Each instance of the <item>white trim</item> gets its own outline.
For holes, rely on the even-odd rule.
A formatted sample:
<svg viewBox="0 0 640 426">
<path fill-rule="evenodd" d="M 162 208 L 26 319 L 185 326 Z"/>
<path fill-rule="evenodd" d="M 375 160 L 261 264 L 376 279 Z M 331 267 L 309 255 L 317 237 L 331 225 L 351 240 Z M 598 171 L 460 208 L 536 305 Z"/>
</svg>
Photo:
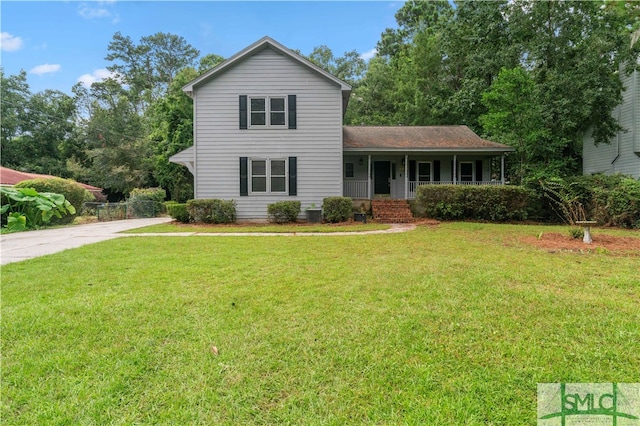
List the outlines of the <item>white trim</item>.
<svg viewBox="0 0 640 426">
<path fill-rule="evenodd" d="M 211 78 L 215 78 L 217 74 L 221 73 L 247 58 L 268 47 L 308 68 L 340 87 L 343 92 L 350 93 L 352 88 L 348 84 L 332 75 L 278 42 L 267 36 L 265 36 L 229 58 L 185 85 L 182 90 L 191 96 L 198 85 L 205 82 Z"/>
<path fill-rule="evenodd" d="M 247 167 L 248 191 L 248 195 L 254 196 L 271 195 L 288 195 L 288 182 L 289 178 L 288 171 L 288 157 L 276 157 L 272 158 L 268 157 L 249 157 Z M 265 191 L 253 191 L 253 170 L 252 166 L 254 161 L 256 162 L 261 161 L 265 161 L 265 175 L 258 175 L 255 177 L 265 177 Z M 273 161 L 284 161 L 284 175 L 272 175 L 271 171 L 272 169 L 271 165 Z M 284 191 L 271 191 L 272 179 L 275 177 L 284 178 Z"/>
<path fill-rule="evenodd" d="M 475 182 L 476 181 L 475 176 L 475 161 L 460 161 L 458 164 L 458 168 L 459 182 Z M 471 164 L 471 180 L 469 181 L 470 180 L 463 181 L 462 178 L 462 165 L 464 164 Z"/>
<path fill-rule="evenodd" d="M 427 161 L 416 161 L 416 176 L 413 176 L 414 180 L 418 182 L 432 182 L 433 180 L 433 162 L 434 161 L 431 160 Z M 429 180 L 425 181 L 420 181 L 420 164 L 426 164 L 424 163 L 429 164 Z"/>
<path fill-rule="evenodd" d="M 247 95 L 247 129 L 264 129 L 268 128 L 277 129 L 284 129 L 288 128 L 289 115 L 288 110 L 288 95 Z M 252 124 L 251 115 L 252 114 L 251 103 L 251 99 L 264 99 L 265 103 L 265 108 L 264 112 L 265 116 L 265 124 Z M 271 99 L 284 99 L 284 110 L 283 112 L 285 117 L 284 124 L 279 124 L 275 125 L 271 124 Z M 280 110 L 275 112 L 281 112 Z"/>
</svg>

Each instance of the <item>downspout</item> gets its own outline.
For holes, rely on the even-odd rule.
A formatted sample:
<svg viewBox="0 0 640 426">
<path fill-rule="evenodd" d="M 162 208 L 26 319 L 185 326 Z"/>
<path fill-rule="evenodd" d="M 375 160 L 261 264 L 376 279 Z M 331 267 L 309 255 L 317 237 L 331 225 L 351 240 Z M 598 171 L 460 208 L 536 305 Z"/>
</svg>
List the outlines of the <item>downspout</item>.
<svg viewBox="0 0 640 426">
<path fill-rule="evenodd" d="M 637 156 L 640 156 L 640 123 L 638 123 L 638 117 L 639 113 L 638 108 L 638 99 L 640 96 L 638 85 L 638 78 L 639 80 L 638 70 L 634 70 L 633 77 L 633 114 L 632 124 L 633 128 L 632 132 L 634 148 L 634 151 Z"/>
</svg>

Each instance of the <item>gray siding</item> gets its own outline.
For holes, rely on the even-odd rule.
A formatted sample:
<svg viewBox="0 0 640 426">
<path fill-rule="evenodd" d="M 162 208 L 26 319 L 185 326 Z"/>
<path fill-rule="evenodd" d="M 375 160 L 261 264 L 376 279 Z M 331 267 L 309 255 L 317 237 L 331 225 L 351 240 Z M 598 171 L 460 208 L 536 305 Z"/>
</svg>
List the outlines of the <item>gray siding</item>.
<svg viewBox="0 0 640 426">
<path fill-rule="evenodd" d="M 342 195 L 342 105 L 341 88 L 294 61 L 266 48 L 196 89 L 194 105 L 196 122 L 194 132 L 197 163 L 196 168 L 195 186 L 196 198 L 219 198 L 236 200 L 239 219 L 266 218 L 266 204 L 284 200 L 298 200 L 302 202 L 302 211 L 312 203 L 320 205 L 324 197 Z M 279 195 L 259 195 L 239 196 L 239 157 L 270 158 L 297 157 L 297 196 Z M 263 95 L 268 96 L 297 94 L 297 129 L 239 129 L 239 95 Z"/>
<path fill-rule="evenodd" d="M 635 178 L 640 178 L 640 73 L 636 71 L 630 75 L 623 76 L 623 82 L 626 89 L 623 93 L 623 102 L 614 110 L 613 115 L 624 129 L 607 144 L 595 145 L 590 131 L 586 136 L 583 143 L 583 174 L 591 174 L 598 173 L 630 175 Z"/>
</svg>

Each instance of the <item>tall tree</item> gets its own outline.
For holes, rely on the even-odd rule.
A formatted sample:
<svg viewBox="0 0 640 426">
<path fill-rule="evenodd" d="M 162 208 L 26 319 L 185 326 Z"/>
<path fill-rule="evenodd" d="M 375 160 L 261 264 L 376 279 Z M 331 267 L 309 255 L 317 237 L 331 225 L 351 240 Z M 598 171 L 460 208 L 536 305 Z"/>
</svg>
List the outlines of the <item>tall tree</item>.
<svg viewBox="0 0 640 426">
<path fill-rule="evenodd" d="M 88 90 L 79 85 L 73 87 L 79 102 L 88 114 L 82 117 L 82 130 L 79 136 L 83 141 L 86 151 L 86 159 L 83 163 L 77 159 L 69 161 L 69 165 L 78 179 L 83 179 L 94 185 L 107 189 L 110 194 L 127 195 L 133 188 L 146 186 L 150 181 L 151 174 L 151 150 L 149 142 L 146 137 L 143 116 L 139 115 L 128 97 L 129 92 L 113 79 L 109 79 L 95 84 Z"/>
</svg>

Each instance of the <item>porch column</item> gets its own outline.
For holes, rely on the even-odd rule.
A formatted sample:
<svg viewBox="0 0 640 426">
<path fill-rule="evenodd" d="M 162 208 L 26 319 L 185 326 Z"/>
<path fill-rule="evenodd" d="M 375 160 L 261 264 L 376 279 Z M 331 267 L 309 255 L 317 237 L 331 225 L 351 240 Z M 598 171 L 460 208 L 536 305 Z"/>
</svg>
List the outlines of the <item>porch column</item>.
<svg viewBox="0 0 640 426">
<path fill-rule="evenodd" d="M 453 177 L 453 184 L 457 184 L 457 155 L 454 155 L 453 160 L 453 169 L 452 173 Z"/>
<path fill-rule="evenodd" d="M 373 191 L 371 177 L 371 165 L 372 167 L 371 160 L 371 155 L 368 155 L 368 169 L 367 175 L 368 185 L 369 199 L 373 199 Z"/>
<path fill-rule="evenodd" d="M 408 199 L 409 192 L 408 189 L 408 175 L 407 170 L 408 172 L 409 166 L 408 155 L 405 155 L 404 158 L 404 196 L 405 200 Z"/>
<path fill-rule="evenodd" d="M 501 182 L 504 186 L 505 183 L 505 179 L 504 170 L 505 157 L 504 154 L 502 155 L 501 156 Z"/>
</svg>

